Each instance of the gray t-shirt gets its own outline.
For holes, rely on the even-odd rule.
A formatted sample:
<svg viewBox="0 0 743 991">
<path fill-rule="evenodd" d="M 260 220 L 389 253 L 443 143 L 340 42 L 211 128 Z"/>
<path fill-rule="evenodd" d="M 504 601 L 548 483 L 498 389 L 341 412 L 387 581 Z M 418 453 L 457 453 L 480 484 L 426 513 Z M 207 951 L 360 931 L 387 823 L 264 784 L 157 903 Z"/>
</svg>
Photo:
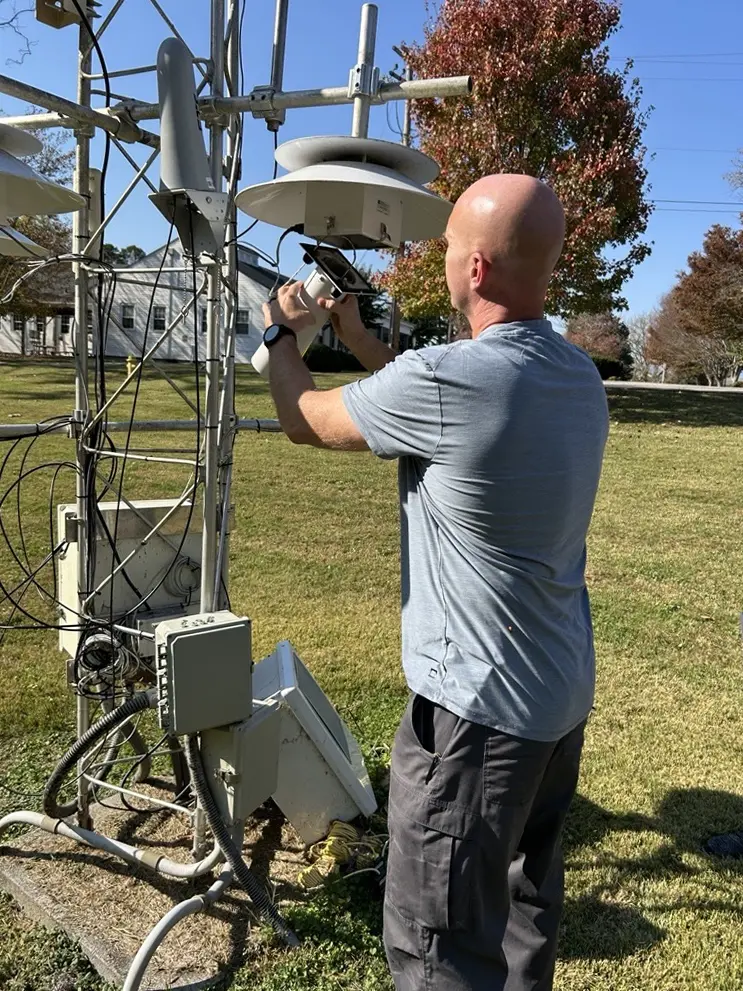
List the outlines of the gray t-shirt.
<svg viewBox="0 0 743 991">
<path fill-rule="evenodd" d="M 407 352 L 370 377 L 344 387 L 344 405 L 373 452 L 384 459 L 398 458 L 401 510 L 403 665 L 409 688 L 462 717 L 519 737 L 547 741 L 557 740 L 587 718 L 594 698 L 595 666 L 592 626 L 585 580 L 586 536 L 593 510 L 608 429 L 608 411 L 604 387 L 591 359 L 541 320 L 491 326 L 473 340 Z"/>
</svg>

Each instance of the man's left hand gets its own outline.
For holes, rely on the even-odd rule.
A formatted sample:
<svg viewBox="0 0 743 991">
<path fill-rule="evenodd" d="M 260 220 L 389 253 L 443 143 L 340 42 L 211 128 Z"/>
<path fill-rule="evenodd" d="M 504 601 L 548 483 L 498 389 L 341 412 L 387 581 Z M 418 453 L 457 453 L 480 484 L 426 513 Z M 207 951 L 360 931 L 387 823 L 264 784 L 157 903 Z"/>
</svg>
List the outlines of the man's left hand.
<svg viewBox="0 0 743 991">
<path fill-rule="evenodd" d="M 312 326 L 326 315 L 315 305 L 313 300 L 307 300 L 306 294 L 303 299 L 300 295 L 303 285 L 302 281 L 282 286 L 276 298 L 264 304 L 263 309 L 266 328 L 274 324 L 281 324 L 288 327 L 298 333 Z"/>
</svg>

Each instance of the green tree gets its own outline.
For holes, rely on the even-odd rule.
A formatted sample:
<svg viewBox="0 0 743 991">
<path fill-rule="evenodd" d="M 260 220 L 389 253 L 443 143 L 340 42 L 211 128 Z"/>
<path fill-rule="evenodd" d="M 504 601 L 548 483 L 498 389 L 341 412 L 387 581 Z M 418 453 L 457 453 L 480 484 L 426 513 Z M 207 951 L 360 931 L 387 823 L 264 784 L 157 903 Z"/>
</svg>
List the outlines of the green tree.
<svg viewBox="0 0 743 991">
<path fill-rule="evenodd" d="M 417 76 L 473 75 L 476 86 L 472 99 L 415 101 L 412 110 L 421 149 L 439 162 L 442 170 L 434 188 L 454 202 L 472 182 L 487 174 L 504 172 L 527 173 L 550 183 L 563 203 L 567 218 L 566 247 L 550 289 L 547 312 L 563 316 L 625 308 L 622 285 L 651 249 L 643 239 L 649 215 L 642 135 L 645 124 L 638 83 L 630 77 L 630 66 L 619 72 L 610 68 L 607 40 L 619 28 L 619 4 L 608 0 L 442 0 L 421 44 L 405 46 L 405 56 Z M 443 245 L 438 240 L 410 246 L 406 256 L 388 269 L 383 282 L 401 303 L 406 316 L 445 315 L 451 307 L 444 280 Z"/>
<path fill-rule="evenodd" d="M 120 248 L 110 243 L 104 243 L 103 250 L 103 261 L 116 266 L 129 266 L 134 265 L 141 261 L 146 255 L 145 251 L 137 245 L 130 245 L 124 248 Z"/>
</svg>

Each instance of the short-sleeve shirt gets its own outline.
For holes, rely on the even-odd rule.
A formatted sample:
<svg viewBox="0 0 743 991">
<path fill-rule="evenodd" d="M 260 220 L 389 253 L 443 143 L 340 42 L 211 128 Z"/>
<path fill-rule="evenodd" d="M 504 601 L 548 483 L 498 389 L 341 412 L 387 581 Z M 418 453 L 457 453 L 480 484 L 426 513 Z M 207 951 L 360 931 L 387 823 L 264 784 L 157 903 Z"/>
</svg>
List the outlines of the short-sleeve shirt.
<svg viewBox="0 0 743 991">
<path fill-rule="evenodd" d="M 492 325 L 473 340 L 405 352 L 372 376 L 344 386 L 344 404 L 372 452 L 384 459 L 399 459 L 403 666 L 409 688 L 464 718 L 521 738 L 555 741 L 579 725 L 588 716 L 594 699 L 595 659 L 591 616 L 585 579 L 586 539 L 595 501 L 608 429 L 608 411 L 604 385 L 590 357 L 554 331 L 547 320 Z"/>
</svg>

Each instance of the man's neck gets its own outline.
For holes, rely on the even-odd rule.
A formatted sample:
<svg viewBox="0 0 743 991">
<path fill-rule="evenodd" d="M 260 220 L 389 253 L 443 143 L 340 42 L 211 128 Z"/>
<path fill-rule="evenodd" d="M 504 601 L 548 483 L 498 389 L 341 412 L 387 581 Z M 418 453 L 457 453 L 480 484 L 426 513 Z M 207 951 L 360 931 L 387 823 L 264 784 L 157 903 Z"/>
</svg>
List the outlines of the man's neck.
<svg viewBox="0 0 743 991">
<path fill-rule="evenodd" d="M 502 324 L 544 319 L 544 307 L 537 304 L 513 307 L 485 300 L 481 300 L 475 307 L 472 313 L 467 315 L 471 330 L 473 339 L 489 327 Z"/>
</svg>

